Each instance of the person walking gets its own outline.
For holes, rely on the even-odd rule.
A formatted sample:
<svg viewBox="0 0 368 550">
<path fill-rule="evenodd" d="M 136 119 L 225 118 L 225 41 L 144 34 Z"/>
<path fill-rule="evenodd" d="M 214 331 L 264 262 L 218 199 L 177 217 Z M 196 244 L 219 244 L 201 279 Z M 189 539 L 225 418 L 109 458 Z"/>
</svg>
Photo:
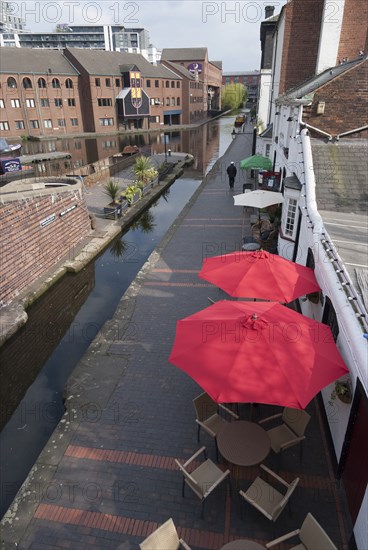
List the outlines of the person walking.
<svg viewBox="0 0 368 550">
<path fill-rule="evenodd" d="M 234 187 L 235 178 L 237 173 L 237 169 L 233 161 L 231 161 L 231 162 L 227 169 L 227 172 L 229 180 L 229 185 L 230 189 L 233 189 Z"/>
</svg>

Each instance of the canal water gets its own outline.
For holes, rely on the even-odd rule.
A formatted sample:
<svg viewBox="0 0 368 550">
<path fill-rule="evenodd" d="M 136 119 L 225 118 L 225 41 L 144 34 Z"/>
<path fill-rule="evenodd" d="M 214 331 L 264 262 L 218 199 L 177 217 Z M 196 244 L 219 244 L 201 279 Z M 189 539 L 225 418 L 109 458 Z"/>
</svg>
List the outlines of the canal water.
<svg viewBox="0 0 368 550">
<path fill-rule="evenodd" d="M 2 430 L 0 434 L 1 514 L 3 516 L 64 412 L 63 389 L 68 378 L 90 344 L 106 321 L 112 317 L 120 299 L 149 256 L 200 184 L 202 178 L 230 145 L 234 117 L 223 117 L 191 132 L 181 133 L 173 138 L 172 149 L 187 151 L 195 156 L 194 167 L 190 171 L 191 178 L 181 177 L 123 234 L 114 240 L 107 250 L 78 274 L 67 274 L 27 311 L 29 318 L 25 326 L 0 349 L 1 375 L 1 406 Z"/>
</svg>

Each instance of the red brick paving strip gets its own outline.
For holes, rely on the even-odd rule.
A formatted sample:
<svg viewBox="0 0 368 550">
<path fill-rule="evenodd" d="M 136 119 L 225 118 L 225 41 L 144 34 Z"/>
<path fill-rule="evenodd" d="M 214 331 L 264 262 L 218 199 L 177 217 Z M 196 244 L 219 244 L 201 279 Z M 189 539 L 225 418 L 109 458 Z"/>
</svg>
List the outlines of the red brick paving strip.
<svg viewBox="0 0 368 550">
<path fill-rule="evenodd" d="M 72 509 L 54 505 L 46 504 L 40 504 L 35 513 L 35 519 L 47 521 L 52 521 L 65 524 L 98 529 L 111 532 L 140 537 L 144 538 L 154 531 L 159 525 L 155 522 L 101 513 L 86 511 L 79 509 Z M 219 548 L 227 541 L 235 539 L 237 537 L 228 537 L 222 533 L 217 533 L 195 529 L 183 528 L 178 527 L 179 534 L 188 544 L 211 550 L 214 548 Z"/>
<path fill-rule="evenodd" d="M 177 468 L 173 457 L 167 456 L 154 455 L 116 450 L 112 452 L 108 449 L 100 449 L 69 445 L 66 450 L 65 456 L 75 458 L 128 464 L 138 466 L 157 468 L 161 469 L 176 470 Z M 332 491 L 331 480 L 326 476 L 310 475 L 286 472 L 279 472 L 279 475 L 289 482 L 299 475 L 300 479 L 299 486 L 311 489 L 319 489 L 330 492 Z M 254 480 L 258 471 L 254 468 L 249 468 L 242 471 L 241 479 L 248 480 Z M 199 465 L 200 461 L 194 461 L 193 467 Z M 218 466 L 225 469 L 225 465 Z"/>
</svg>

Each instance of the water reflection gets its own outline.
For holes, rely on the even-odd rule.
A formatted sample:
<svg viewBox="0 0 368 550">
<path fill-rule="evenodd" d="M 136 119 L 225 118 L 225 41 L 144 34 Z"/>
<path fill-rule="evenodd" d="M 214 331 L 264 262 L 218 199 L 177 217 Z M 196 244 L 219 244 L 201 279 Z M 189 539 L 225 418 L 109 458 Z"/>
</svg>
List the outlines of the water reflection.
<svg viewBox="0 0 368 550">
<path fill-rule="evenodd" d="M 92 138 L 69 138 L 58 140 L 26 141 L 23 145 L 22 150 L 24 154 L 29 154 L 55 152 L 68 152 L 72 158 L 41 164 L 35 166 L 39 176 L 50 175 L 59 175 L 77 173 L 88 173 L 87 169 L 88 165 L 116 154 L 121 153 L 126 145 L 137 145 L 142 153 L 152 155 L 164 152 L 163 131 L 150 134 L 101 136 Z M 173 152 L 188 153 L 194 155 L 194 163 L 192 168 L 201 176 L 205 175 L 206 168 L 217 158 L 221 148 L 220 135 L 230 137 L 233 124 L 233 117 L 225 117 L 192 129 L 178 131 L 174 130 L 164 131 L 169 140 L 166 148 Z"/>
</svg>

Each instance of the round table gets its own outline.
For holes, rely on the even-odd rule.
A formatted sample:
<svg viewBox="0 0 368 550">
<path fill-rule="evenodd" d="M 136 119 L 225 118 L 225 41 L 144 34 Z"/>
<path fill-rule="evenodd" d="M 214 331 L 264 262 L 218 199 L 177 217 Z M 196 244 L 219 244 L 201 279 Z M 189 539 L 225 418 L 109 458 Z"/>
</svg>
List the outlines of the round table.
<svg viewBox="0 0 368 550">
<path fill-rule="evenodd" d="M 258 243 L 246 243 L 242 245 L 242 250 L 245 251 L 254 251 L 259 250 L 261 249 L 261 245 Z"/>
<path fill-rule="evenodd" d="M 224 424 L 217 436 L 217 443 L 218 449 L 225 460 L 237 466 L 252 466 L 258 464 L 264 460 L 270 452 L 271 444 L 270 439 L 266 431 L 256 423 L 248 421 L 239 420 Z"/>
<path fill-rule="evenodd" d="M 220 550 L 265 550 L 266 547 L 258 543 L 248 539 L 238 539 L 240 540 L 235 540 L 228 543 L 223 546 Z"/>
</svg>

